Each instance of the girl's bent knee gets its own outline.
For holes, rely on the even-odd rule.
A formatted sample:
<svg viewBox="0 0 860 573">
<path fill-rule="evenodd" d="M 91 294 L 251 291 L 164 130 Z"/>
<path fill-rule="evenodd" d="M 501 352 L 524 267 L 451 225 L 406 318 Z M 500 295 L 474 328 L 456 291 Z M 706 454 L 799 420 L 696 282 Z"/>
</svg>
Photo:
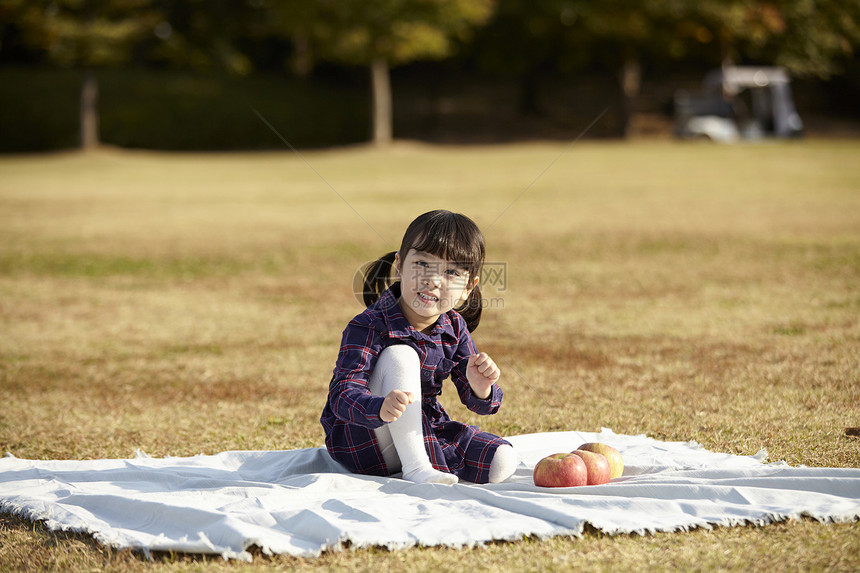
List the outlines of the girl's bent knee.
<svg viewBox="0 0 860 573">
<path fill-rule="evenodd" d="M 407 345 L 401 344 L 385 348 L 379 354 L 376 364 L 368 382 L 369 390 L 375 395 L 384 396 L 394 389 L 406 391 L 415 394 L 415 398 L 420 398 L 421 388 L 421 380 L 420 376 L 421 368 L 420 358 L 415 350 Z"/>
<path fill-rule="evenodd" d="M 386 363 L 393 366 L 398 366 L 402 368 L 411 368 L 420 369 L 420 359 L 416 350 L 405 344 L 398 344 L 387 347 L 379 353 L 378 361 Z"/>
</svg>

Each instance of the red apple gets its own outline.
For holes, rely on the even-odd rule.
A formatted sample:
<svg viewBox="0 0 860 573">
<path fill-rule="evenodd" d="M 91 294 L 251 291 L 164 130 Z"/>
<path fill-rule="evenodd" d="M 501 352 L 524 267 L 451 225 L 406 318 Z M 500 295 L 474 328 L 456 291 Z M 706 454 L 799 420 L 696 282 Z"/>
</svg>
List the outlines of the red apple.
<svg viewBox="0 0 860 573">
<path fill-rule="evenodd" d="M 586 485 L 588 480 L 588 474 L 585 462 L 580 456 L 567 453 L 558 453 L 543 458 L 535 465 L 533 477 L 535 485 L 543 487 L 570 487 Z"/>
<path fill-rule="evenodd" d="M 604 443 L 593 442 L 583 444 L 576 449 L 602 454 L 608 460 L 610 467 L 610 477 L 615 478 L 620 477 L 623 473 L 624 463 L 621 455 L 619 451 L 613 447 Z"/>
<path fill-rule="evenodd" d="M 610 466 L 608 460 L 601 454 L 577 449 L 572 454 L 582 458 L 587 470 L 587 485 L 598 485 L 610 482 Z"/>
</svg>

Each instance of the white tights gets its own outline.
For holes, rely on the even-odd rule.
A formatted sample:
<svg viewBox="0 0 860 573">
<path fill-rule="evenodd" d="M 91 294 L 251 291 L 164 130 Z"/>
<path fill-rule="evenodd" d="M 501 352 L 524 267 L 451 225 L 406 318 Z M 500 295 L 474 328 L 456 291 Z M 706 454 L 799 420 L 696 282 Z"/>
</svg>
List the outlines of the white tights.
<svg viewBox="0 0 860 573">
<path fill-rule="evenodd" d="M 385 463 L 391 473 L 402 470 L 403 479 L 419 483 L 437 483 L 450 484 L 457 483 L 458 479 L 455 475 L 436 470 L 431 464 L 425 448 L 422 427 L 420 361 L 416 351 L 407 345 L 394 345 L 381 352 L 369 380 L 369 388 L 372 394 L 385 397 L 394 389 L 412 393 L 414 400 L 397 420 L 374 430 Z M 489 470 L 489 482 L 494 483 L 501 482 L 513 473 L 517 464 L 516 454 L 511 446 L 504 445 L 497 448 Z"/>
</svg>

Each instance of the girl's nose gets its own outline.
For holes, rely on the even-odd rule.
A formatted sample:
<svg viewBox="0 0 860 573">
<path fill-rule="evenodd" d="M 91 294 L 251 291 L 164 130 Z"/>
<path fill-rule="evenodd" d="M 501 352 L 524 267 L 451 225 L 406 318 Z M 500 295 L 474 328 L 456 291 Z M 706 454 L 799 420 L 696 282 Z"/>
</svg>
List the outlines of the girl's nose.
<svg viewBox="0 0 860 573">
<path fill-rule="evenodd" d="M 433 271 L 424 276 L 424 283 L 437 287 L 441 286 L 442 280 L 440 275 L 437 271 Z"/>
<path fill-rule="evenodd" d="M 438 275 L 431 275 L 426 277 L 425 277 L 424 281 L 426 285 L 431 285 L 437 287 L 441 285 L 441 281 Z"/>
</svg>

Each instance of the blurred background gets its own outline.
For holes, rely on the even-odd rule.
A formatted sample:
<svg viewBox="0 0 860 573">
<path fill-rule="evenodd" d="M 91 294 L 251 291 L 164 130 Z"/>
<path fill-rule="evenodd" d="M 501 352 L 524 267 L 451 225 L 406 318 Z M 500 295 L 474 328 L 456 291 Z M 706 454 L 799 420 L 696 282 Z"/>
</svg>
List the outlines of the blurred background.
<svg viewBox="0 0 860 573">
<path fill-rule="evenodd" d="M 296 148 L 314 148 L 405 139 L 442 143 L 485 143 L 534 139 L 572 140 L 604 109 L 606 113 L 587 135 L 596 138 L 674 137 L 679 135 L 678 105 L 703 90 L 707 72 L 741 65 L 745 69 L 782 68 L 791 80 L 791 95 L 803 125 L 791 135 L 850 136 L 860 135 L 860 1 L 851 0 L 429 0 L 0 0 L 0 152 L 31 152 L 103 145 L 164 150 L 225 150 L 283 148 L 284 144 L 259 117 L 263 117 Z M 775 104 L 735 99 L 722 111 L 701 113 L 732 116 Z M 760 88 L 768 76 L 749 76 Z M 722 85 L 721 97 L 738 96 Z"/>
</svg>

